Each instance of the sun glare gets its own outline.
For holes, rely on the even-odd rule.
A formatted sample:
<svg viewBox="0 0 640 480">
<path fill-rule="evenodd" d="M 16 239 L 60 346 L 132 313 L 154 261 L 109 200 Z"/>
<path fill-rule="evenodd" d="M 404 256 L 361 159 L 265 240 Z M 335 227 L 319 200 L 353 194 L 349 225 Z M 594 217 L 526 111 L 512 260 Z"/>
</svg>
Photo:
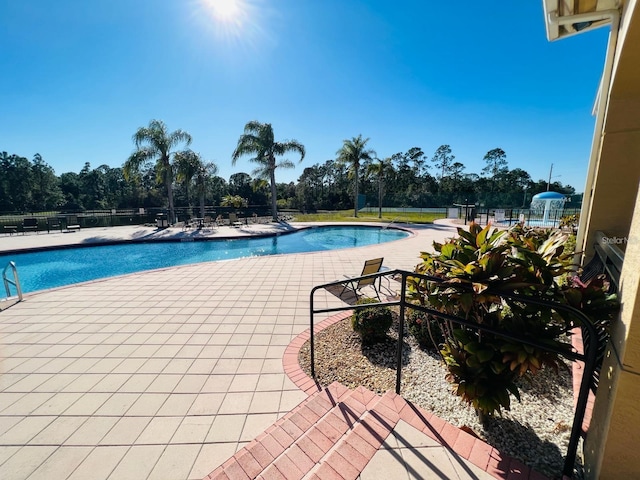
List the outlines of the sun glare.
<svg viewBox="0 0 640 480">
<path fill-rule="evenodd" d="M 212 15 L 219 21 L 226 22 L 233 22 L 238 21 L 243 12 L 242 4 L 241 0 L 206 0 L 206 4 L 210 7 Z"/>
<path fill-rule="evenodd" d="M 216 45 L 225 48 L 230 51 L 228 47 L 232 47 L 236 56 L 239 48 L 246 49 L 252 51 L 257 48 L 264 48 L 265 44 L 269 44 L 271 40 L 262 24 L 265 18 L 271 15 L 269 9 L 264 7 L 267 0 L 192 0 L 196 6 L 193 10 L 193 19 L 216 39 Z"/>
</svg>

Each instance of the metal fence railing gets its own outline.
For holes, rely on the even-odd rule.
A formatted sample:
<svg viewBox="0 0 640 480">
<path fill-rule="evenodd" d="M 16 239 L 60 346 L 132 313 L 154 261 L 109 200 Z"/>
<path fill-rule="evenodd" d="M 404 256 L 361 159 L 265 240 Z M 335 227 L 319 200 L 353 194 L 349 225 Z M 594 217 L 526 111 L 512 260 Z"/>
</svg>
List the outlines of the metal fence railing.
<svg viewBox="0 0 640 480">
<path fill-rule="evenodd" d="M 318 314 L 385 306 L 399 306 L 399 324 L 396 366 L 396 393 L 400 394 L 402 379 L 402 347 L 404 332 L 406 309 L 414 309 L 467 328 L 474 329 L 560 355 L 570 361 L 584 362 L 584 368 L 579 390 L 571 432 L 562 474 L 572 477 L 590 389 L 591 380 L 596 367 L 598 347 L 596 329 L 592 321 L 580 311 L 570 306 L 515 294 L 495 293 L 503 297 L 519 302 L 568 313 L 588 335 L 583 335 L 583 353 L 579 353 L 572 349 L 569 342 L 566 348 L 561 348 L 539 341 L 534 338 L 515 335 L 507 331 L 474 322 L 464 318 L 444 313 L 434 309 L 410 303 L 406 298 L 408 278 L 415 278 L 440 283 L 444 280 L 439 278 L 402 270 L 391 270 L 349 279 L 347 281 L 356 281 L 367 278 L 399 277 L 401 284 L 399 300 L 379 303 L 316 309 L 314 305 L 314 295 L 317 290 L 344 284 L 345 280 L 331 282 L 313 287 L 310 294 L 310 360 L 311 374 L 315 379 L 314 326 L 314 315 Z"/>
</svg>

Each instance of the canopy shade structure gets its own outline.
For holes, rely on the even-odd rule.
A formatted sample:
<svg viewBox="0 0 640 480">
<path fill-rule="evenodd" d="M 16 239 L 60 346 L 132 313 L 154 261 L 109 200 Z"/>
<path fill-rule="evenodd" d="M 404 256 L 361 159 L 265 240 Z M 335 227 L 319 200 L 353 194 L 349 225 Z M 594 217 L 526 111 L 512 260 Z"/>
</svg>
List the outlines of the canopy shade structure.
<svg viewBox="0 0 640 480">
<path fill-rule="evenodd" d="M 617 15 L 625 0 L 543 0 L 547 37 L 549 41 L 556 40 L 604 26 L 612 22 L 612 15 Z"/>
</svg>

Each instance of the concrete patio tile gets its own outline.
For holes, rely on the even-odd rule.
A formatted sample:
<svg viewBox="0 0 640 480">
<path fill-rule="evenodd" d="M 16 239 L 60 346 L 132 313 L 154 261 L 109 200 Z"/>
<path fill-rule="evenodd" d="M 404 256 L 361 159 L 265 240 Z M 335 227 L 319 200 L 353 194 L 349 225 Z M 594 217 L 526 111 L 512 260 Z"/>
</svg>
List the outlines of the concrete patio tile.
<svg viewBox="0 0 640 480">
<path fill-rule="evenodd" d="M 118 421 L 119 417 L 91 417 L 81 426 L 66 440 L 65 445 L 77 445 L 81 446 L 98 445 L 100 441 Z"/>
<path fill-rule="evenodd" d="M 397 424 L 390 436 L 393 436 L 397 441 L 398 448 L 415 447 L 438 447 L 441 445 L 431 438 L 405 422 L 406 421 L 400 420 Z"/>
<path fill-rule="evenodd" d="M 17 446 L 0 446 L 0 465 L 4 464 L 8 459 L 12 457 L 15 453 L 21 449 L 23 447 Z"/>
<path fill-rule="evenodd" d="M 31 414 L 41 406 L 50 400 L 56 394 L 52 393 L 32 393 L 28 394 L 15 392 L 9 400 L 12 403 L 2 411 L 2 415 L 27 415 Z"/>
<path fill-rule="evenodd" d="M 444 447 L 418 447 L 416 448 L 401 448 L 400 451 L 409 471 L 410 479 L 420 480 L 424 479 L 427 475 L 431 475 L 437 478 L 457 478 L 457 473 L 452 464 L 446 448 Z"/>
<path fill-rule="evenodd" d="M 217 362 L 211 373 L 215 375 L 220 374 L 235 374 L 240 364 L 241 360 L 238 358 L 220 358 Z"/>
<path fill-rule="evenodd" d="M 197 396 L 196 394 L 171 394 L 156 414 L 160 416 L 179 416 L 186 415 Z"/>
<path fill-rule="evenodd" d="M 174 358 L 177 353 L 181 347 L 179 344 L 173 345 L 166 344 L 161 346 L 155 353 L 154 356 L 156 358 Z"/>
<path fill-rule="evenodd" d="M 285 380 L 285 378 L 289 378 L 285 374 L 278 373 L 274 374 L 263 374 L 258 376 L 258 380 L 257 385 L 255 388 L 256 391 L 282 391 Z"/>
<path fill-rule="evenodd" d="M 55 451 L 57 447 L 51 446 L 24 446 L 16 452 L 6 461 L 0 467 L 0 477 L 4 480 L 22 480 L 27 478 Z"/>
<path fill-rule="evenodd" d="M 23 420 L 26 416 L 0 416 L 0 434 L 2 434 L 13 427 L 16 424 Z"/>
<path fill-rule="evenodd" d="M 121 385 L 117 390 L 118 392 L 141 393 L 145 391 L 155 380 L 158 375 L 154 373 L 155 374 L 134 374 L 129 376 L 128 380 Z"/>
<path fill-rule="evenodd" d="M 29 478 L 38 479 L 38 478 L 65 479 L 83 462 L 92 451 L 94 447 L 66 447 L 64 446 L 59 448 L 37 468 Z"/>
<path fill-rule="evenodd" d="M 282 391 L 281 396 L 280 403 L 278 411 L 283 412 L 287 412 L 295 407 L 307 397 L 306 393 L 300 390 L 296 389 L 297 390 L 288 390 Z"/>
<path fill-rule="evenodd" d="M 197 358 L 193 362 L 186 373 L 188 374 L 192 374 L 207 375 L 211 372 L 215 365 L 217 360 L 216 359 L 212 359 Z"/>
<path fill-rule="evenodd" d="M 282 359 L 265 359 L 260 372 L 265 374 L 274 373 L 282 373 Z"/>
<path fill-rule="evenodd" d="M 409 475 L 407 469 L 399 451 L 397 450 L 383 450 L 378 451 L 360 474 L 360 480 L 386 480 L 390 479 L 405 480 L 409 480 Z M 432 477 L 435 478 L 448 478 L 446 477 Z"/>
<path fill-rule="evenodd" d="M 207 379 L 207 375 L 190 375 L 188 374 L 183 376 L 183 377 L 173 390 L 173 393 L 199 393 Z"/>
<path fill-rule="evenodd" d="M 175 444 L 188 444 L 203 443 L 211 427 L 215 417 L 213 416 L 205 416 L 201 415 L 199 416 L 185 417 L 170 441 Z"/>
<path fill-rule="evenodd" d="M 144 478 L 149 471 L 151 478 L 201 478 L 306 397 L 283 372 L 282 355 L 292 337 L 308 327 L 308 292 L 314 284 L 340 277 L 345 270 L 361 268 L 362 258 L 369 258 L 383 248 L 375 246 L 347 252 L 326 252 L 279 258 L 268 257 L 188 266 L 122 277 L 33 295 L 28 301 L 9 311 L 9 333 L 14 343 L 1 353 L 11 358 L 10 365 L 26 374 L 6 373 L 0 376 L 0 388 L 12 388 L 11 404 L 0 402 L 7 407 L 19 404 L 26 414 L 28 402 L 37 403 L 38 412 L 58 416 L 31 441 L 46 441 L 47 437 L 77 451 L 100 443 L 128 442 L 115 451 L 115 462 L 96 475 L 113 478 Z M 109 448 L 100 446 L 79 467 L 74 475 L 78 477 Z M 336 306 L 342 303 L 331 295 L 321 291 L 316 294 L 316 306 Z M 258 293 L 248 300 L 239 286 L 252 282 Z M 8 432 L 19 423 L 0 417 Z M 63 392 L 49 398 L 38 398 L 33 388 L 46 394 Z M 208 444 L 171 445 L 166 444 L 191 440 Z M 50 344 L 15 345 L 17 339 Z M 67 453 L 61 450 L 47 465 L 53 465 Z M 10 459 L 22 450 L 5 450 Z M 312 271 L 313 279 L 301 274 Z M 64 410 L 76 395 L 82 395 Z M 318 315 L 316 324 L 327 316 Z M 14 389 L 31 388 L 25 393 Z"/>
<path fill-rule="evenodd" d="M 85 393 L 62 414 L 67 415 L 93 415 L 96 411 L 99 408 L 113 395 L 109 393 Z"/>
<path fill-rule="evenodd" d="M 204 444 L 201 449 L 190 473 L 189 472 L 188 480 L 201 480 L 209 474 L 216 467 L 221 464 L 236 452 L 236 443 L 220 443 L 218 444 Z"/>
<path fill-rule="evenodd" d="M 69 476 L 67 480 L 85 480 L 90 478 L 93 480 L 107 480 L 117 465 L 128 451 L 129 447 L 125 446 L 98 446 L 89 454 L 73 473 Z"/>
<path fill-rule="evenodd" d="M 198 358 L 203 359 L 218 359 L 221 355 L 225 348 L 225 346 L 221 345 L 206 345 L 201 351 Z"/>
<path fill-rule="evenodd" d="M 160 408 L 166 401 L 170 394 L 166 393 L 144 393 L 139 395 L 137 399 L 126 413 L 126 415 L 133 416 L 154 416 Z"/>
<path fill-rule="evenodd" d="M 0 445 L 23 445 L 27 443 L 55 420 L 56 416 L 30 416 L 26 417 L 23 417 L 21 421 L 17 423 L 11 428 L 4 432 L 0 437 Z"/>
<path fill-rule="evenodd" d="M 217 415 L 214 419 L 205 439 L 206 443 L 214 443 L 235 442 L 239 441 L 247 416 L 243 414 L 232 414 L 228 415 Z"/>
<path fill-rule="evenodd" d="M 174 358 L 190 358 L 194 359 L 198 357 L 203 347 L 199 345 L 185 345 L 178 352 Z M 189 338 L 192 336 L 189 334 L 185 334 L 183 335 Z M 184 342 L 180 343 L 184 344 Z"/>
<path fill-rule="evenodd" d="M 221 359 L 242 359 L 247 349 L 247 345 L 227 345 L 220 356 Z"/>
<path fill-rule="evenodd" d="M 95 392 L 115 392 L 119 390 L 132 376 L 131 374 L 107 374 L 102 380 L 92 387 L 90 391 Z"/>
<path fill-rule="evenodd" d="M 85 373 L 106 374 L 112 373 L 114 369 L 115 369 L 122 363 L 123 359 L 121 358 L 102 358 L 97 361 L 89 367 L 85 369 Z"/>
<path fill-rule="evenodd" d="M 201 445 L 168 445 L 152 471 L 146 480 L 171 480 L 187 478 L 201 449 Z"/>
<path fill-rule="evenodd" d="M 140 395 L 139 393 L 114 393 L 95 413 L 96 415 L 115 416 L 120 416 L 125 414 L 138 399 Z"/>
<path fill-rule="evenodd" d="M 281 395 L 281 391 L 276 391 L 266 392 L 258 391 L 254 393 L 250 406 L 249 411 L 250 414 L 259 413 L 274 413 L 279 411 Z"/>
<path fill-rule="evenodd" d="M 139 436 L 136 443 L 140 445 L 145 444 L 158 444 L 163 445 L 169 443 L 175 432 L 180 425 L 183 419 L 182 415 L 173 417 L 155 417 L 151 419 L 144 430 Z"/>
<path fill-rule="evenodd" d="M 494 480 L 495 477 L 488 473 L 454 452 L 448 451 L 447 453 L 454 468 L 460 479 L 483 480 Z"/>
<path fill-rule="evenodd" d="M 51 374 L 39 374 L 33 373 L 28 375 L 27 375 L 22 378 L 4 389 L 5 392 L 31 392 L 35 390 L 42 384 L 54 376 Z"/>
<path fill-rule="evenodd" d="M 152 417 L 124 417 L 119 419 L 119 420 L 113 427 L 99 442 L 100 445 L 129 445 L 133 444 L 141 433 L 149 423 Z"/>
<path fill-rule="evenodd" d="M 266 430 L 270 426 L 278 419 L 278 415 L 275 413 L 267 413 L 265 414 L 252 414 L 247 416 L 240 438 L 240 441 L 250 441 Z"/>
<path fill-rule="evenodd" d="M 188 412 L 188 415 L 215 415 L 219 410 L 221 405 L 224 400 L 225 394 L 223 393 L 202 393 L 197 395 Z"/>
<path fill-rule="evenodd" d="M 184 375 L 164 374 L 159 374 L 155 379 L 146 389 L 146 393 L 172 393 L 176 386 L 180 381 Z"/>
<path fill-rule="evenodd" d="M 107 375 L 103 374 L 85 374 L 84 370 L 82 371 L 74 369 L 75 371 L 71 373 L 78 373 L 82 374 L 75 380 L 70 383 L 62 389 L 62 391 L 69 392 L 87 392 L 99 382 Z M 78 362 L 74 362 L 69 368 L 75 365 Z"/>
<path fill-rule="evenodd" d="M 228 388 L 228 392 L 239 392 L 254 391 L 260 379 L 260 375 L 256 374 L 239 374 L 234 376 L 232 381 Z"/>
<path fill-rule="evenodd" d="M 240 393 L 227 393 L 218 411 L 219 415 L 220 414 L 247 413 L 253 396 L 253 392 L 242 392 Z"/>
<path fill-rule="evenodd" d="M 201 393 L 206 393 L 227 392 L 234 378 L 234 375 L 228 374 L 219 374 L 215 375 L 209 375 L 206 381 L 201 390 Z"/>
<path fill-rule="evenodd" d="M 88 417 L 82 416 L 74 417 L 59 417 L 57 418 L 33 438 L 31 439 L 30 444 L 35 445 L 63 445 L 69 437 L 88 419 Z"/>
<path fill-rule="evenodd" d="M 164 445 L 135 445 L 130 448 L 112 473 L 109 478 L 115 480 L 136 480 L 145 479 L 152 470 L 165 449 Z"/>
</svg>

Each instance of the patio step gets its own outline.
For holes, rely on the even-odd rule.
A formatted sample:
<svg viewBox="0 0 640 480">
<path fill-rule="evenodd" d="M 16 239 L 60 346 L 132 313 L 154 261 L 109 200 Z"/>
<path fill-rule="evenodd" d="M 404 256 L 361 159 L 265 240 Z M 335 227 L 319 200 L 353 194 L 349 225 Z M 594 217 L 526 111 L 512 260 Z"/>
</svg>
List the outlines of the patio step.
<svg viewBox="0 0 640 480">
<path fill-rule="evenodd" d="M 347 412 L 357 418 L 344 433 L 302 479 L 321 479 L 330 478 L 357 479 L 368 463 L 397 424 L 399 416 L 384 405 L 387 395 L 381 397 L 362 387 L 360 387 L 342 401 L 344 407 L 340 409 L 347 419 Z"/>
<path fill-rule="evenodd" d="M 309 397 L 206 477 L 206 479 L 289 479 L 315 478 L 319 475 L 340 473 L 340 478 L 356 478 L 395 425 L 383 425 L 368 412 L 381 401 L 381 397 L 361 386 L 353 391 L 338 383 L 334 383 L 325 389 Z"/>
<path fill-rule="evenodd" d="M 502 454 L 478 438 L 413 405 L 391 391 L 379 396 L 363 387 L 351 390 L 337 382 L 310 396 L 203 479 L 234 480 L 238 479 L 291 480 L 357 479 L 401 419 L 405 422 L 496 478 L 512 480 L 548 480 L 547 478 L 516 460 Z"/>
</svg>

